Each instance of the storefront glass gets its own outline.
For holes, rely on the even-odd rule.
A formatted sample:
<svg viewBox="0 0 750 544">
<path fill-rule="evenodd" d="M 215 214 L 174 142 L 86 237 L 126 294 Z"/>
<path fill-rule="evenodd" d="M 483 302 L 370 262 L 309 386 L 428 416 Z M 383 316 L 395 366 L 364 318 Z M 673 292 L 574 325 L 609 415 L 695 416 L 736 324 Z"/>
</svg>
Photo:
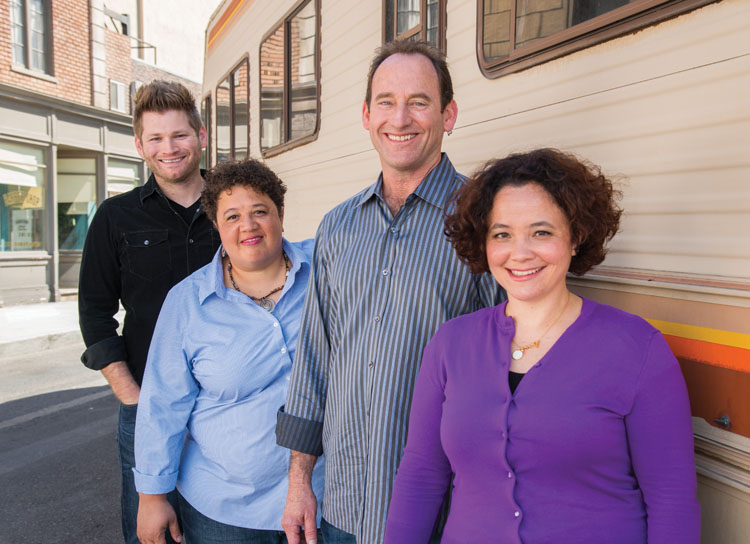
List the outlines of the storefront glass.
<svg viewBox="0 0 750 544">
<path fill-rule="evenodd" d="M 96 208 L 96 158 L 58 158 L 57 184 L 58 190 L 58 234 L 59 250 L 82 250 L 88 228 Z"/>
<path fill-rule="evenodd" d="M 14 143 L 0 142 L 0 204 L 0 251 L 24 251 L 44 249 L 44 235 L 45 171 L 44 150 Z"/>
<path fill-rule="evenodd" d="M 113 159 L 107 160 L 107 197 L 109 197 L 129 191 L 141 184 L 140 176 L 138 163 Z"/>
</svg>

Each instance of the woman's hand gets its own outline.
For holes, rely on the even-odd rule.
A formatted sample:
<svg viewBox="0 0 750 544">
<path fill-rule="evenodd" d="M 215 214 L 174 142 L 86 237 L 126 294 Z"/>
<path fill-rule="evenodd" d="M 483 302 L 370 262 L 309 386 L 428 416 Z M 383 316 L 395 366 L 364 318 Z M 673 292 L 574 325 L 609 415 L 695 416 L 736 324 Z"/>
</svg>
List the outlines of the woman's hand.
<svg viewBox="0 0 750 544">
<path fill-rule="evenodd" d="M 178 543 L 182 541 L 182 537 L 175 512 L 171 505 L 166 498 L 166 494 L 155 494 L 157 495 L 139 493 L 139 505 L 137 519 L 137 536 L 142 544 L 166 544 L 165 532 L 168 528 L 174 541 Z"/>
</svg>

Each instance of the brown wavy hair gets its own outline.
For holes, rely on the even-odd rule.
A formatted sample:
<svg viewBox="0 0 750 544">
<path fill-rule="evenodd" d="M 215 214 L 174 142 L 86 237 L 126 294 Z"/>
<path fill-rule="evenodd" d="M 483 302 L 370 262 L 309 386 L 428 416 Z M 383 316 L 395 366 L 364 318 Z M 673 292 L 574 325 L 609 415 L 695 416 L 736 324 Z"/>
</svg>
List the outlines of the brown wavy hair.
<svg viewBox="0 0 750 544">
<path fill-rule="evenodd" d="M 580 276 L 603 261 L 607 251 L 606 244 L 618 231 L 622 211 L 615 202 L 621 198 L 621 193 L 597 166 L 555 149 L 544 148 L 525 153 L 512 154 L 504 158 L 491 160 L 473 174 L 470 180 L 457 191 L 451 203 L 451 211 L 446 218 L 444 232 L 461 260 L 467 264 L 475 274 L 489 271 L 486 253 L 486 241 L 489 219 L 496 194 L 505 186 L 519 187 L 531 183 L 537 183 L 553 198 L 569 222 L 572 242 L 576 245 L 576 252 L 570 263 L 569 272 Z"/>
<path fill-rule="evenodd" d="M 191 128 L 198 134 L 202 125 L 201 119 L 192 93 L 183 85 L 175 81 L 155 80 L 140 87 L 136 93 L 133 112 L 133 125 L 135 136 L 140 140 L 143 132 L 142 119 L 143 113 L 150 112 L 162 113 L 172 110 L 184 111 L 187 116 Z"/>
<path fill-rule="evenodd" d="M 205 186 L 201 196 L 201 201 L 206 214 L 211 221 L 216 222 L 216 217 L 219 197 L 226 191 L 230 191 L 234 186 L 241 186 L 252 189 L 258 193 L 268 196 L 277 208 L 280 215 L 284 204 L 284 196 L 287 189 L 285 185 L 272 170 L 260 161 L 253 159 L 246 159 L 239 161 L 224 161 L 219 163 L 207 172 L 205 176 Z"/>
</svg>

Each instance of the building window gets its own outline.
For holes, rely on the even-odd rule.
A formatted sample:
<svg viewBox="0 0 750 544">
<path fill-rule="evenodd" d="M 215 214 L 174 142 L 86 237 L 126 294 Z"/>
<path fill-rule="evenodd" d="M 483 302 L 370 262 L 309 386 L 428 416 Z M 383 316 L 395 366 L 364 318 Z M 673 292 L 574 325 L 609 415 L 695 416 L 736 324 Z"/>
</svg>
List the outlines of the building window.
<svg viewBox="0 0 750 544">
<path fill-rule="evenodd" d="M 232 158 L 238 161 L 248 156 L 249 136 L 249 70 L 248 61 L 246 57 L 233 69 L 227 77 L 220 82 L 216 89 L 216 122 L 217 162 L 221 162 Z"/>
<path fill-rule="evenodd" d="M 211 96 L 207 96 L 202 100 L 201 107 L 201 116 L 203 124 L 207 134 L 207 142 L 206 146 L 202 151 L 201 164 L 201 168 L 207 169 L 212 165 L 211 160 L 211 149 L 213 137 L 212 136 L 213 132 L 211 114 Z"/>
<path fill-rule="evenodd" d="M 445 0 L 384 0 L 384 34 L 383 41 L 387 42 L 397 39 L 405 39 L 428 42 L 445 52 L 445 30 L 446 26 Z"/>
<path fill-rule="evenodd" d="M 51 65 L 49 51 L 49 18 L 48 5 L 45 0 L 10 0 L 12 55 L 13 63 L 28 69 L 45 73 L 51 73 Z"/>
<path fill-rule="evenodd" d="M 0 252 L 15 251 L 40 250 L 44 249 L 45 173 L 44 150 L 16 144 L 0 142 L 0 204 Z"/>
<path fill-rule="evenodd" d="M 127 87 L 125 84 L 114 80 L 110 80 L 110 110 L 123 113 L 128 113 L 129 107 L 129 95 Z"/>
<path fill-rule="evenodd" d="M 57 165 L 57 179 L 58 241 L 60 250 L 82 250 L 89 225 L 96 209 L 96 158 L 58 158 Z"/>
<path fill-rule="evenodd" d="M 478 56 L 481 68 L 486 76 L 495 77 L 532 66 L 612 38 L 712 2 L 717 0 L 556 0 L 551 2 L 546 0 L 478 0 L 477 7 Z"/>
<path fill-rule="evenodd" d="M 260 50 L 260 121 L 261 149 L 264 155 L 272 154 L 315 139 L 319 124 L 319 6 L 317 0 L 306 0 L 295 7 L 274 30 L 262 40 Z"/>
<path fill-rule="evenodd" d="M 106 190 L 107 198 L 130 191 L 141 184 L 140 171 L 139 163 L 114 159 L 107 159 L 106 178 Z"/>
</svg>

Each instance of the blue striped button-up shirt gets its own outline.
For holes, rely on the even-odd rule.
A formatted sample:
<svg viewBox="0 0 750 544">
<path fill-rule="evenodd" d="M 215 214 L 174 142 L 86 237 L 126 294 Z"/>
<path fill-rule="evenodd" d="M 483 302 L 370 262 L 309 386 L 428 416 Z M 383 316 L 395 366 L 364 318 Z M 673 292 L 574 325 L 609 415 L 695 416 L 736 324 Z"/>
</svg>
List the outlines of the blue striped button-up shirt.
<svg viewBox="0 0 750 544">
<path fill-rule="evenodd" d="M 334 526 L 357 536 L 358 543 L 369 544 L 381 541 L 393 482 L 405 442 L 413 387 L 425 345 L 442 322 L 501 301 L 501 291 L 490 275 L 475 276 L 460 262 L 443 234 L 444 213 L 450 197 L 465 179 L 456 171 L 445 154 L 439 163 L 425 178 L 394 217 L 382 197 L 382 175 L 374 185 L 336 207 L 325 216 L 316 235 L 313 277 L 309 284 L 287 403 L 278 416 L 277 443 L 295 450 L 316 455 L 326 452 L 326 469 L 323 517 Z"/>
</svg>

